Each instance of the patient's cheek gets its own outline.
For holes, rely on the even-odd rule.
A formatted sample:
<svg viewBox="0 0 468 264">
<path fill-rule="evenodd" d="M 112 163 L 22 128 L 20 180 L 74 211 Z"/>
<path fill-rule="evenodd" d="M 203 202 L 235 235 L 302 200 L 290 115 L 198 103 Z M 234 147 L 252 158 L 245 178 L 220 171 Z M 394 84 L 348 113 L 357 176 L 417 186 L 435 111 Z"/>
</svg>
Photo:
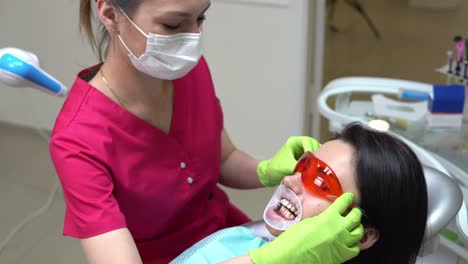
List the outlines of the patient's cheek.
<svg viewBox="0 0 468 264">
<path fill-rule="evenodd" d="M 303 211 L 303 215 L 302 219 L 304 219 L 318 215 L 327 209 L 331 204 L 331 202 L 324 200 L 319 199 L 315 199 L 313 200 L 304 202 L 302 206 Z"/>
</svg>

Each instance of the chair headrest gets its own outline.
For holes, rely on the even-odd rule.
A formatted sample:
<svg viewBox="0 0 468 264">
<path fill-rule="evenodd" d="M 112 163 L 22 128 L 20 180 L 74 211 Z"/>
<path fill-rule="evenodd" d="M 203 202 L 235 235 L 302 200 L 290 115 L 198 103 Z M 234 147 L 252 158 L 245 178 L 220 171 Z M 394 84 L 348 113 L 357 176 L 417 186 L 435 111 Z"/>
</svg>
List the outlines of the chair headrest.
<svg viewBox="0 0 468 264">
<path fill-rule="evenodd" d="M 423 166 L 427 186 L 428 198 L 428 216 L 426 226 L 426 231 L 424 240 L 427 241 L 431 239 L 446 227 L 459 211 L 463 201 L 463 198 L 461 190 L 454 180 L 444 173 L 432 168 L 425 166 Z"/>
</svg>

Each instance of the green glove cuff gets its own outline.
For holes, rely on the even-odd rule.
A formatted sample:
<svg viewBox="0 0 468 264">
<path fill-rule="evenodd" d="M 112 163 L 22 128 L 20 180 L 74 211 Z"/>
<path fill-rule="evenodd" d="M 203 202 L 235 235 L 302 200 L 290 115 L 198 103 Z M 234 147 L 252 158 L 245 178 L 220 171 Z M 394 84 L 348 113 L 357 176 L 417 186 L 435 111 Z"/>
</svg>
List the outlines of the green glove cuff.
<svg viewBox="0 0 468 264">
<path fill-rule="evenodd" d="M 257 167 L 256 172 L 259 179 L 262 184 L 267 187 L 271 187 L 277 185 L 271 182 L 270 182 L 268 177 L 266 177 L 267 168 L 270 160 L 262 160 L 264 161 L 260 161 Z"/>
<path fill-rule="evenodd" d="M 268 244 L 261 247 L 262 249 L 260 249 L 260 248 L 249 251 L 248 254 L 254 264 L 263 264 L 268 262 L 264 260 L 263 260 L 261 252 L 261 250 L 265 250 L 263 248 L 266 247 L 268 247 Z"/>
</svg>

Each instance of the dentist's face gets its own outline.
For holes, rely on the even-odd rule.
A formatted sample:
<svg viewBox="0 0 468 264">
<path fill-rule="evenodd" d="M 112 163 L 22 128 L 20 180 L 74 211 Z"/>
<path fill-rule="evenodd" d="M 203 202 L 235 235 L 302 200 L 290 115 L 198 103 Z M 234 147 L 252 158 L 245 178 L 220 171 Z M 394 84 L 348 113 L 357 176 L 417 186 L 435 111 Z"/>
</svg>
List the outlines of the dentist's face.
<svg viewBox="0 0 468 264">
<path fill-rule="evenodd" d="M 201 31 L 202 24 L 205 19 L 205 13 L 211 5 L 210 0 L 145 0 L 129 15 L 132 20 L 141 30 L 147 34 L 151 32 L 160 35 L 171 35 L 179 33 L 197 33 Z M 147 43 L 147 38 L 139 31 L 135 27 L 116 7 L 116 11 L 118 33 L 119 31 L 129 47 L 138 57 L 145 51 Z M 127 57 L 127 50 L 121 47 L 122 54 Z"/>
<path fill-rule="evenodd" d="M 357 191 L 354 174 L 355 169 L 354 152 L 352 146 L 340 140 L 333 140 L 322 145 L 314 154 L 314 156 L 327 164 L 334 172 L 339 180 L 344 192 L 351 192 L 356 196 L 355 201 L 359 203 L 360 199 L 359 194 Z M 284 178 L 283 184 L 291 189 L 298 197 L 302 206 L 302 220 L 306 218 L 318 215 L 326 209 L 331 203 L 330 201 L 313 195 L 305 189 L 299 174 L 296 175 L 288 176 Z M 267 227 L 271 234 L 277 236 L 283 232 L 268 225 L 267 224 Z M 293 205 L 294 207 L 288 209 L 294 211 L 298 205 Z M 279 211 L 287 209 L 285 208 L 280 208 Z"/>
</svg>

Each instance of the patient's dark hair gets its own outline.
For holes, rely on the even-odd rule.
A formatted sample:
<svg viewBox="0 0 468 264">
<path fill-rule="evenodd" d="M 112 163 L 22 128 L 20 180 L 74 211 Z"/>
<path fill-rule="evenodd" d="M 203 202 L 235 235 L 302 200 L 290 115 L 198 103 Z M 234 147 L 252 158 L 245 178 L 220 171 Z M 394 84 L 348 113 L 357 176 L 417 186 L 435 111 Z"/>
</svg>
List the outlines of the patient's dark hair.
<svg viewBox="0 0 468 264">
<path fill-rule="evenodd" d="M 356 168 L 356 183 L 361 196 L 360 206 L 364 211 L 367 217 L 363 218 L 363 227 L 374 227 L 379 231 L 380 237 L 374 245 L 366 250 L 362 250 L 358 256 L 346 263 L 414 263 L 423 241 L 427 217 L 428 203 L 426 184 L 421 164 L 414 152 L 402 141 L 386 133 L 373 130 L 356 123 L 352 123 L 334 138 L 339 139 L 351 145 L 354 149 L 354 160 Z"/>
</svg>

